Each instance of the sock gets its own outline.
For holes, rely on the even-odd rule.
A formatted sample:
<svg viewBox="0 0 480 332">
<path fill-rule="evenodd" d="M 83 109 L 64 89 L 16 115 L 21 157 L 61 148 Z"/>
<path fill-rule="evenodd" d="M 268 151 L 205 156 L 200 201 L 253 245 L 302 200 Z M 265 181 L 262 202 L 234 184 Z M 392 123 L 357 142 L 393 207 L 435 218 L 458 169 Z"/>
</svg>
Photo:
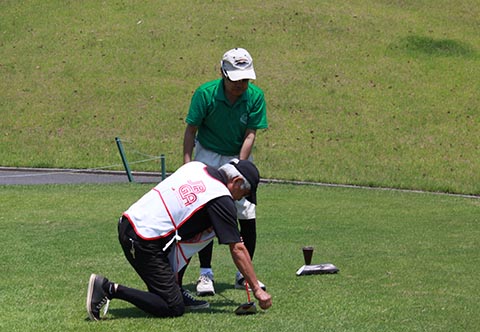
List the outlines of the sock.
<svg viewBox="0 0 480 332">
<path fill-rule="evenodd" d="M 107 282 L 103 287 L 105 292 L 106 292 L 107 296 L 108 299 L 112 299 L 115 294 L 117 290 L 119 285 L 115 283 L 111 282 Z"/>
<path fill-rule="evenodd" d="M 200 275 L 207 275 L 211 278 L 210 279 L 214 280 L 214 274 L 212 268 L 200 268 Z"/>
</svg>

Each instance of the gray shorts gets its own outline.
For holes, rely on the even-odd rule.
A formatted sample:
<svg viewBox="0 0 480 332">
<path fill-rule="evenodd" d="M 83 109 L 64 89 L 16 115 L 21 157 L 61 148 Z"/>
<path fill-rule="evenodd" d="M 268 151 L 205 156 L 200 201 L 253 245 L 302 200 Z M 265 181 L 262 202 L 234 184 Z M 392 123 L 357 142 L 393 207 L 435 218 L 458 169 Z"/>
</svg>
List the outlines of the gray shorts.
<svg viewBox="0 0 480 332">
<path fill-rule="evenodd" d="M 238 155 L 228 156 L 224 156 L 214 152 L 205 148 L 196 140 L 195 151 L 195 155 L 194 160 L 202 162 L 210 166 L 217 168 L 229 162 L 233 159 L 238 159 Z M 237 210 L 237 219 L 252 219 L 256 218 L 256 212 L 255 205 L 244 198 L 240 200 L 235 202 Z M 248 160 L 253 161 L 252 155 Z"/>
</svg>

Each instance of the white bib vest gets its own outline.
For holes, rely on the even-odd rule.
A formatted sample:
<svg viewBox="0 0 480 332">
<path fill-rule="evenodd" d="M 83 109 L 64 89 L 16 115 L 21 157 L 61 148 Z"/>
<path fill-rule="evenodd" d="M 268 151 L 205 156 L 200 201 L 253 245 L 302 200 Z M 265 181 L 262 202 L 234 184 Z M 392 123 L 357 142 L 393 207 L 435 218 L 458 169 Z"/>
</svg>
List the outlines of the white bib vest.
<svg viewBox="0 0 480 332">
<path fill-rule="evenodd" d="M 193 161 L 182 166 L 172 175 L 160 183 L 131 206 L 124 214 L 129 220 L 138 236 L 145 240 L 154 240 L 166 237 L 175 232 L 173 239 L 165 246 L 164 251 L 175 241 L 176 243 L 169 254 L 169 258 L 173 271 L 178 272 L 185 265 L 189 258 L 202 249 L 215 237 L 213 230 L 207 230 L 199 234 L 195 238 L 184 241 L 178 236 L 177 231 L 180 226 L 190 218 L 190 216 L 210 201 L 221 196 L 231 196 L 229 190 L 223 183 L 209 175 L 206 170 L 206 165 L 200 162 Z"/>
<path fill-rule="evenodd" d="M 154 240 L 168 236 L 176 231 L 193 213 L 201 208 L 210 201 L 221 196 L 231 196 L 227 187 L 220 181 L 212 177 L 207 173 L 205 164 L 195 161 L 186 164 L 179 168 L 173 175 L 168 177 L 147 193 L 129 208 L 124 214 L 128 218 L 135 230 L 138 236 L 145 240 Z"/>
</svg>

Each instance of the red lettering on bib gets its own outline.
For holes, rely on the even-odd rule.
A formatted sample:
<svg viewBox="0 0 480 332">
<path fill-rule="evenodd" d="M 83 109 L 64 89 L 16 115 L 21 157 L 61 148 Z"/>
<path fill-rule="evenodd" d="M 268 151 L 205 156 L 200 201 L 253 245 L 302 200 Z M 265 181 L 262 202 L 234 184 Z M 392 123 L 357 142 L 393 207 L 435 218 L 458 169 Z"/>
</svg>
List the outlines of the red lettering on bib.
<svg viewBox="0 0 480 332">
<path fill-rule="evenodd" d="M 202 193 L 206 191 L 206 187 L 202 181 L 188 181 L 188 183 L 181 186 L 180 185 L 179 192 L 180 196 L 184 202 L 185 206 L 188 206 L 194 203 L 197 199 L 197 194 Z"/>
</svg>

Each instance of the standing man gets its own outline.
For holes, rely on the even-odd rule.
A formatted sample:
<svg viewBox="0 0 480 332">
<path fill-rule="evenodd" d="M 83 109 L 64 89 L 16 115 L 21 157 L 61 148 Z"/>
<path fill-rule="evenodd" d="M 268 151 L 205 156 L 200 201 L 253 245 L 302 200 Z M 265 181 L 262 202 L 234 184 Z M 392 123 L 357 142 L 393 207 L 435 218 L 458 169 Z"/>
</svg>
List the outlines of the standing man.
<svg viewBox="0 0 480 332">
<path fill-rule="evenodd" d="M 156 186 L 125 211 L 118 225 L 119 240 L 126 258 L 147 286 L 148 291 L 139 290 L 115 283 L 100 275 L 92 274 L 88 284 L 86 306 L 89 317 L 93 320 L 101 320 L 101 309 L 105 316 L 110 299 L 125 300 L 146 312 L 158 317 L 174 317 L 183 315 L 186 309 L 200 309 L 209 307 L 208 302 L 196 300 L 182 288 L 182 277 L 190 257 L 196 253 L 216 236 L 220 244 L 229 245 L 233 261 L 246 278 L 261 308 L 266 309 L 272 305 L 271 296 L 259 287 L 250 256 L 241 239 L 237 223 L 234 201 L 246 197 L 251 203 L 256 203 L 256 191 L 259 180 L 259 173 L 254 164 L 249 161 L 241 161 L 224 165 L 218 169 L 206 165 L 200 162 L 192 162 L 182 166 L 173 174 Z"/>
<path fill-rule="evenodd" d="M 252 150 L 256 136 L 257 129 L 264 129 L 268 127 L 264 95 L 261 89 L 249 82 L 256 79 L 252 58 L 248 51 L 242 48 L 236 48 L 228 51 L 224 54 L 220 64 L 221 70 L 221 78 L 201 85 L 194 93 L 186 120 L 187 125 L 185 130 L 183 146 L 184 154 L 184 163 L 188 163 L 193 160 L 192 155 L 195 146 L 195 160 L 217 168 L 233 159 L 246 160 L 252 160 Z M 236 203 L 242 238 L 252 260 L 256 245 L 256 218 L 255 205 L 244 199 Z M 213 286 L 214 276 L 211 264 L 213 243 L 211 243 L 199 253 L 200 267 L 200 276 L 197 283 L 197 294 L 201 296 L 216 294 Z M 245 280 L 241 272 L 237 271 L 234 287 L 244 289 L 245 285 Z M 260 287 L 265 288 L 264 284 L 259 282 Z"/>
</svg>

